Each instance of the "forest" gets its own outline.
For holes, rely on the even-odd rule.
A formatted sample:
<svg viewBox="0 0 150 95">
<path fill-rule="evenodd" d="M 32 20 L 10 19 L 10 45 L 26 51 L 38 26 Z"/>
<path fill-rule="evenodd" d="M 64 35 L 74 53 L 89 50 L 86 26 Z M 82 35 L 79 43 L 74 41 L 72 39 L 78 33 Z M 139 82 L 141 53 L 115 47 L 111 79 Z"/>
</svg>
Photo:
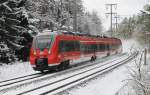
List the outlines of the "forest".
<svg viewBox="0 0 150 95">
<path fill-rule="evenodd" d="M 58 31 L 60 30 L 72 32 L 73 31 L 74 17 L 75 12 L 76 12 L 77 20 L 77 32 L 80 32 L 95 35 L 101 35 L 105 32 L 105 34 L 109 33 L 109 29 L 106 33 L 102 24 L 104 23 L 96 11 L 90 12 L 87 11 L 83 4 L 83 0 L 76 0 L 76 7 L 75 4 L 75 0 L 1 0 L 0 3 L 0 57 L 0 61 L 3 63 L 10 63 L 14 61 L 27 61 L 29 58 L 30 47 L 31 47 L 33 37 L 40 32 L 47 29 L 53 31 Z M 139 14 L 135 15 L 131 17 L 125 17 L 118 25 L 117 33 L 113 33 L 115 34 L 114 36 L 122 39 L 126 39 L 135 38 L 140 44 L 144 46 L 146 45 L 150 45 L 150 38 L 148 34 L 150 33 L 150 26 L 149 28 L 150 22 L 150 7 L 149 5 L 145 5 Z"/>
<path fill-rule="evenodd" d="M 86 11 L 83 5 L 83 4 L 82 0 L 77 0 L 76 4 L 74 7 L 74 0 L 0 0 L 0 52 L 0 61 L 3 63 L 10 63 L 14 61 L 27 61 L 29 58 L 30 47 L 31 47 L 33 37 L 40 32 L 47 29 L 49 30 L 56 31 L 62 30 L 65 31 L 73 31 L 73 24 L 74 12 L 75 12 L 74 8 L 76 6 L 77 23 L 77 32 L 81 32 L 89 34 L 98 35 L 100 35 L 103 29 L 101 20 L 99 16 L 96 11 L 90 12 Z"/>
<path fill-rule="evenodd" d="M 121 23 L 119 23 L 118 28 L 118 32 L 116 33 L 118 37 L 126 39 L 134 38 L 135 39 L 143 46 L 149 45 L 148 46 L 146 47 L 150 47 L 150 46 L 149 42 L 150 44 L 150 5 L 148 4 L 144 6 L 143 9 L 140 10 L 140 13 L 136 14 L 138 15 L 133 15 L 133 16 L 128 18 L 126 17 L 123 19 Z"/>
</svg>

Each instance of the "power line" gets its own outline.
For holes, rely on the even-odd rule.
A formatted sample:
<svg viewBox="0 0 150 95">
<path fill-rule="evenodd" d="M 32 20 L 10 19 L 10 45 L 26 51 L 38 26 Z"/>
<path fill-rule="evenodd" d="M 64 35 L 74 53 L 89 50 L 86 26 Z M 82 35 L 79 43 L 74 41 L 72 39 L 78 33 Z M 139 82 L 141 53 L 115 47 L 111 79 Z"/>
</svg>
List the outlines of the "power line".
<svg viewBox="0 0 150 95">
<path fill-rule="evenodd" d="M 115 26 L 115 33 L 119 32 L 117 31 L 118 29 L 118 20 L 120 17 L 121 16 L 117 15 L 117 12 L 115 18 L 114 16 L 115 20 L 115 24 L 114 22 Z"/>
<path fill-rule="evenodd" d="M 113 33 L 112 28 L 112 19 L 114 14 L 115 14 L 117 13 L 113 12 L 113 7 L 115 7 L 115 5 L 117 9 L 117 5 L 118 4 L 105 4 L 107 5 L 105 6 L 110 8 L 110 12 L 105 14 L 111 15 L 110 16 L 110 22 L 111 20 L 110 25 L 111 29 L 110 27 L 111 31 L 110 29 L 111 35 L 112 37 L 112 31 Z"/>
</svg>

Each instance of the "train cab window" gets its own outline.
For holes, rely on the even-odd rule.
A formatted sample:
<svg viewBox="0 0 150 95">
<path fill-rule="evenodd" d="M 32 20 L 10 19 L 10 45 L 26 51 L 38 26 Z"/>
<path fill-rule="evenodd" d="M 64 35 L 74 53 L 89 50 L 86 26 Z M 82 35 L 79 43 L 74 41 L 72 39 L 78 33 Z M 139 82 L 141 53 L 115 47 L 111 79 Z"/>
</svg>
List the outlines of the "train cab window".
<svg viewBox="0 0 150 95">
<path fill-rule="evenodd" d="M 40 36 L 36 38 L 36 48 L 41 50 L 42 52 L 45 48 L 50 49 L 52 45 L 53 38 L 52 38 L 49 36 Z"/>
</svg>

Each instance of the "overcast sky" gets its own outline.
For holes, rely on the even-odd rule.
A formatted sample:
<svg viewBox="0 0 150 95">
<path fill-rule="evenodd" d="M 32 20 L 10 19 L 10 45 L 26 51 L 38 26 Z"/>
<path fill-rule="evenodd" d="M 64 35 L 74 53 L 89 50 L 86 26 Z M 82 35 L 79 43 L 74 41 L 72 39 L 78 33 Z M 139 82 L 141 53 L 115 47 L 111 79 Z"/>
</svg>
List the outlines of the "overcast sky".
<svg viewBox="0 0 150 95">
<path fill-rule="evenodd" d="M 104 14 L 110 12 L 109 8 L 107 11 L 106 8 L 105 4 L 116 3 L 117 3 L 117 9 L 112 11 L 116 12 L 115 11 L 119 14 L 118 15 L 122 16 L 121 17 L 120 20 L 125 17 L 129 17 L 135 14 L 141 13 L 140 12 L 140 10 L 142 10 L 144 5 L 148 3 L 148 0 L 83 0 L 83 3 L 86 9 L 86 10 L 90 11 L 94 11 L 93 10 L 98 12 L 99 16 L 102 18 L 103 26 L 106 28 L 104 29 L 108 29 L 108 28 L 110 25 L 110 17 L 106 18 L 108 17 Z M 113 9 L 115 9 L 114 7 Z"/>
</svg>

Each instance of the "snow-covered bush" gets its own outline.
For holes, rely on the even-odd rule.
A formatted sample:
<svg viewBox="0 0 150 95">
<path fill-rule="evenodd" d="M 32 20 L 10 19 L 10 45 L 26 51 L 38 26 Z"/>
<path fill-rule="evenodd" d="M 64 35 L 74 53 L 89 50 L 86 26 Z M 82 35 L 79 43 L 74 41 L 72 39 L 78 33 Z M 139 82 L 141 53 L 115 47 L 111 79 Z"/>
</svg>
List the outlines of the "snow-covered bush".
<svg viewBox="0 0 150 95">
<path fill-rule="evenodd" d="M 150 66 L 149 61 L 150 61 L 149 57 L 146 66 L 144 63 L 144 52 L 141 52 L 140 57 L 139 55 L 138 59 L 135 60 L 135 64 L 134 67 L 128 67 L 129 71 L 130 72 L 128 72 L 130 76 L 129 79 L 125 80 L 127 81 L 127 84 L 117 93 L 115 94 L 118 95 L 150 95 Z"/>
<path fill-rule="evenodd" d="M 10 62 L 15 60 L 15 57 L 12 51 L 9 49 L 5 43 L 0 43 L 0 61 L 4 63 L 8 63 L 6 64 L 10 63 Z"/>
</svg>

